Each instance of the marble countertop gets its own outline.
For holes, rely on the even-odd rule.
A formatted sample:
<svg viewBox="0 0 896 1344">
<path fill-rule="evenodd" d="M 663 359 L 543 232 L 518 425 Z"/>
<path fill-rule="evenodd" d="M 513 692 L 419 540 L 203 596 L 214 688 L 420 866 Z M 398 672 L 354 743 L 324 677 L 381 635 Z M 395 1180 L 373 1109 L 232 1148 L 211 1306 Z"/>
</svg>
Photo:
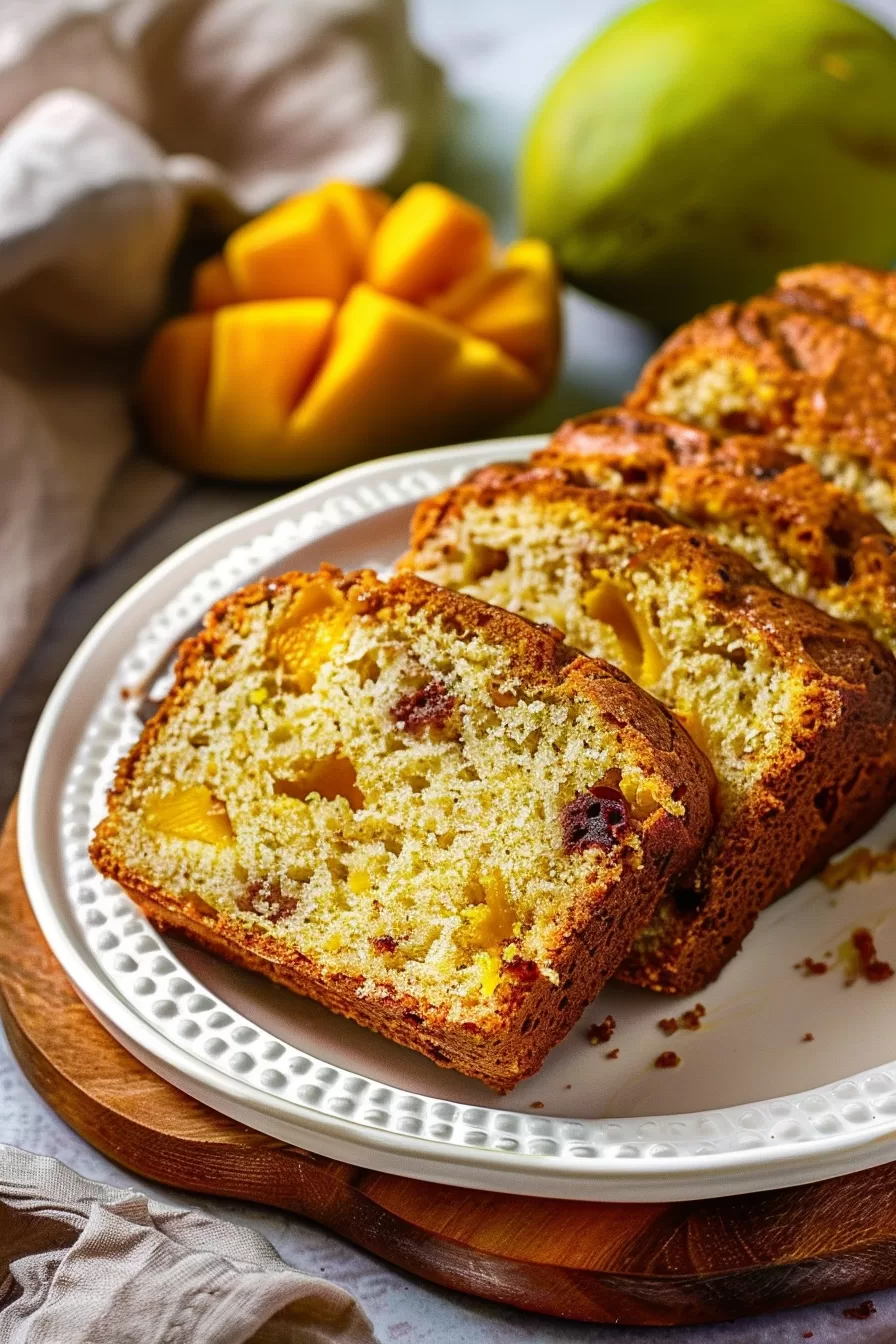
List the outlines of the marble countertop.
<svg viewBox="0 0 896 1344">
<path fill-rule="evenodd" d="M 859 1324 L 843 1317 L 844 1302 L 717 1327 L 672 1331 L 589 1326 L 534 1317 L 439 1289 L 394 1269 L 326 1231 L 293 1216 L 240 1203 L 189 1198 L 219 1215 L 254 1227 L 270 1239 L 286 1260 L 309 1273 L 322 1274 L 355 1293 L 373 1320 L 381 1342 L 444 1344 L 463 1338 L 467 1344 L 657 1344 L 770 1344 L 813 1336 L 814 1344 L 883 1344 L 896 1338 L 896 1292 L 874 1294 L 878 1314 Z M 512 173 L 520 130 L 551 75 L 606 17 L 626 6 L 622 0 L 417 0 L 409 0 L 416 39 L 440 61 L 447 72 L 449 97 L 437 175 L 493 212 L 503 237 L 511 236 L 514 227 Z M 44 635 L 0 709 L 0 816 L 14 795 L 28 741 L 47 695 L 81 639 L 120 594 L 181 544 L 222 519 L 270 498 L 271 491 L 204 484 L 186 489 L 173 506 L 102 569 L 85 576 L 59 604 Z M 552 428 L 562 417 L 615 399 L 629 386 L 652 345 L 650 333 L 637 322 L 572 295 L 567 300 L 567 346 L 563 375 L 554 394 L 515 428 L 520 432 Z M 57 1157 L 91 1178 L 151 1190 L 85 1144 L 36 1096 L 19 1071 L 0 1032 L 0 1141 Z M 866 6 L 896 28 L 896 0 L 879 0 Z M 156 1196 L 176 1203 L 177 1194 L 158 1188 Z"/>
</svg>

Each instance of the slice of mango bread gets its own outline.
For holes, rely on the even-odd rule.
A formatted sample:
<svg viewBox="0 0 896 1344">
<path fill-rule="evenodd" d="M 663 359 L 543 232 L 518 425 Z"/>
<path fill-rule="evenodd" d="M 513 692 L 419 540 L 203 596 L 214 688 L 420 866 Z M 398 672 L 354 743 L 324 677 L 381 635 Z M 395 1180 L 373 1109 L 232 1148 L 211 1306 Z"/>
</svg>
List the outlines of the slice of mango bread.
<svg viewBox="0 0 896 1344">
<path fill-rule="evenodd" d="M 896 652 L 896 541 L 852 493 L 825 480 L 815 467 L 765 436 L 734 435 L 718 437 L 705 430 L 661 417 L 616 407 L 592 413 L 562 425 L 546 448 L 532 455 L 532 465 L 559 469 L 572 482 L 621 491 L 656 503 L 678 520 L 708 533 L 748 559 L 782 590 L 813 603 L 837 618 L 862 622 L 891 652 Z"/>
<path fill-rule="evenodd" d="M 720 824 L 695 869 L 661 904 L 652 925 L 640 933 L 618 974 L 628 981 L 668 992 L 690 993 L 712 980 L 741 944 L 761 909 L 809 874 L 871 824 L 893 799 L 896 758 L 896 662 L 859 626 L 837 622 L 809 605 L 780 592 L 743 558 L 704 534 L 680 525 L 648 502 L 564 483 L 545 471 L 500 466 L 418 506 L 405 567 L 445 585 L 557 626 L 571 645 L 614 662 L 674 710 L 709 757 L 717 775 L 721 806 Z"/>
<path fill-rule="evenodd" d="M 896 533 L 896 344 L 884 334 L 883 318 L 876 331 L 856 320 L 842 320 L 843 303 L 826 311 L 790 300 L 804 292 L 795 287 L 787 291 L 751 299 L 742 304 L 725 303 L 690 321 L 673 334 L 647 364 L 627 403 L 632 409 L 664 415 L 716 431 L 770 433 L 797 455 L 814 464 L 826 479 L 855 493 L 892 533 Z"/>
<path fill-rule="evenodd" d="M 244 589 L 212 608 L 202 633 L 182 646 L 172 691 L 120 768 L 91 849 L 98 870 L 122 884 L 152 920 L 447 1065 L 503 1091 L 534 1071 L 615 969 L 667 886 L 692 864 L 712 827 L 712 779 L 710 767 L 669 712 L 612 667 L 573 654 L 554 632 L 407 574 L 382 583 L 368 571 L 345 576 L 328 567 L 313 575 L 294 573 Z"/>
</svg>

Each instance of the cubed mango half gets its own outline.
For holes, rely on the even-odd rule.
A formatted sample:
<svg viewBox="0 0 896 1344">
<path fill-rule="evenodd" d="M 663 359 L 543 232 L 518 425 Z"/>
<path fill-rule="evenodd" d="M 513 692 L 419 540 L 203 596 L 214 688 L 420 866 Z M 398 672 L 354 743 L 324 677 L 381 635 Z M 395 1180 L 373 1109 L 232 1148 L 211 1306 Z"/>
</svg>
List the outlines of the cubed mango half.
<svg viewBox="0 0 896 1344">
<path fill-rule="evenodd" d="M 378 452 L 450 442 L 482 423 L 483 413 L 501 418 L 536 399 L 540 388 L 532 375 L 494 346 L 423 310 L 362 284 L 355 287 L 338 314 L 327 362 L 288 422 L 287 432 L 297 451 L 320 474 L 335 467 L 351 452 L 354 460 Z"/>
<path fill-rule="evenodd" d="M 554 375 L 560 344 L 558 281 L 550 250 L 537 241 L 522 241 L 497 256 L 487 218 L 479 209 L 435 184 L 419 183 L 391 206 L 383 194 L 337 181 L 283 203 L 234 232 L 221 255 L 204 262 L 194 274 L 193 314 L 164 325 L 149 350 L 141 379 L 141 404 L 161 454 L 190 470 L 236 479 L 275 480 L 317 475 L 379 453 L 446 443 L 488 432 L 541 397 Z"/>
</svg>

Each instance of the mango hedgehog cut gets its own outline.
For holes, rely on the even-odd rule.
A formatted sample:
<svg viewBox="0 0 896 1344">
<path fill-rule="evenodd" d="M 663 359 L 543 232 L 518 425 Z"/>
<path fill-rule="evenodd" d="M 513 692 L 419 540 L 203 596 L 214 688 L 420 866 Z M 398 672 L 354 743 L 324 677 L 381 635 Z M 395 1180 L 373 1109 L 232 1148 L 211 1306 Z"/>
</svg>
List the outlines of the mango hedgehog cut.
<svg viewBox="0 0 896 1344">
<path fill-rule="evenodd" d="M 533 1072 L 614 971 L 669 884 L 692 864 L 712 827 L 712 771 L 673 717 L 619 671 L 569 651 L 556 632 L 407 574 L 382 583 L 369 571 L 349 575 L 327 568 L 248 587 L 214 607 L 201 634 L 183 645 L 171 694 L 120 767 L 91 849 L 96 867 L 122 885 L 161 929 L 170 929 L 502 1092 Z"/>
</svg>

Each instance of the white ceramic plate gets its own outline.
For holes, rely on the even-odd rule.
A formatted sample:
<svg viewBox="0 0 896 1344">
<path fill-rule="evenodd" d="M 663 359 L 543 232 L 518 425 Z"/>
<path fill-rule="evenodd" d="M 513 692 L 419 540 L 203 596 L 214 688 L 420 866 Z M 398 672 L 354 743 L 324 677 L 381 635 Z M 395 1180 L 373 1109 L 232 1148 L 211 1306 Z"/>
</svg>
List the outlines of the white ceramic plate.
<svg viewBox="0 0 896 1344">
<path fill-rule="evenodd" d="M 805 957 L 833 953 L 858 924 L 873 929 L 881 956 L 896 960 L 896 880 L 884 875 L 832 894 L 814 881 L 765 913 L 742 953 L 701 997 L 708 1011 L 701 1030 L 664 1037 L 657 1021 L 691 1004 L 612 986 L 550 1056 L 539 1074 L 501 1100 L 482 1087 L 278 987 L 155 932 L 116 885 L 97 876 L 86 850 L 116 759 L 140 731 L 132 706 L 122 695 L 154 666 L 161 652 L 217 598 L 261 570 L 313 569 L 322 561 L 387 569 L 404 547 L 413 502 L 487 461 L 524 456 L 542 441 L 532 438 L 437 450 L 366 464 L 290 494 L 212 529 L 170 557 L 117 603 L 83 643 L 47 704 L 28 757 L 19 798 L 19 844 L 26 886 L 45 936 L 81 995 L 114 1034 L 152 1068 L 218 1110 L 315 1152 L 380 1169 L 466 1186 L 579 1199 L 664 1200 L 738 1193 L 825 1178 L 896 1158 L 896 982 L 845 986 L 841 968 L 808 979 L 792 968 Z M 589 1046 L 585 1028 L 611 1012 L 618 1024 L 611 1046 Z M 671 1047 L 681 1056 L 681 1067 L 660 1071 L 653 1061 Z M 891 842 L 896 823 L 883 821 L 868 843 Z"/>
</svg>

